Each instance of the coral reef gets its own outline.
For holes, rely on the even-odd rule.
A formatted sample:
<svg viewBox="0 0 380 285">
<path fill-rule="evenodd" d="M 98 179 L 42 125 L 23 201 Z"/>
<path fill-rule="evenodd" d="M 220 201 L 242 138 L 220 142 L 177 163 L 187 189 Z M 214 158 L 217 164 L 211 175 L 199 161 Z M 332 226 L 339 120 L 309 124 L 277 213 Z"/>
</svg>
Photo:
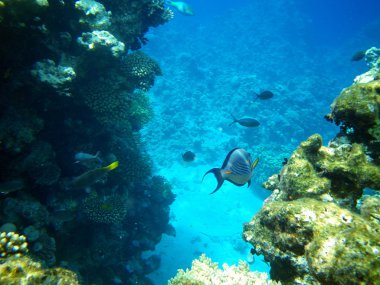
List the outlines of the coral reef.
<svg viewBox="0 0 380 285">
<path fill-rule="evenodd" d="M 343 90 L 331 106 L 332 112 L 325 117 L 341 126 L 341 131 L 327 146 L 323 146 L 321 135 L 316 134 L 303 141 L 278 174 L 272 176 L 262 185 L 273 192 L 258 214 L 248 223 L 244 225 L 244 239 L 252 244 L 258 254 L 263 254 L 265 260 L 271 264 L 271 278 L 280 281 L 284 284 L 378 284 L 380 280 L 379 265 L 380 244 L 379 209 L 380 198 L 373 196 L 366 196 L 362 198 L 364 189 L 380 190 L 379 146 L 378 142 L 380 129 L 378 119 L 380 96 L 378 80 L 374 79 L 365 83 L 355 81 L 353 85 Z M 372 54 L 373 48 L 366 53 Z"/>
<path fill-rule="evenodd" d="M 160 261 L 144 260 L 141 252 L 154 248 L 169 227 L 169 206 L 174 200 L 171 190 L 163 181 L 152 183 L 151 161 L 144 150 L 144 145 L 138 133 L 153 115 L 147 92 L 153 86 L 155 77 L 161 74 L 159 65 L 145 53 L 127 53 L 148 43 L 144 36 L 150 28 L 166 23 L 173 15 L 164 6 L 164 1 L 139 0 L 113 1 L 76 0 L 62 1 L 0 1 L 0 33 L 5 40 L 0 42 L 0 107 L 3 111 L 0 117 L 0 184 L 5 196 L 0 202 L 1 211 L 0 222 L 5 230 L 18 230 L 27 237 L 30 255 L 44 265 L 50 267 L 60 264 L 73 269 L 78 275 L 82 284 L 112 284 L 114 279 L 126 284 L 150 284 L 145 275 L 155 269 Z M 23 267 L 10 270 L 5 262 L 3 269 L 15 278 L 2 284 L 19 284 L 26 278 L 37 284 L 77 284 L 72 275 L 56 269 L 38 270 L 34 277 L 24 277 L 28 270 Z M 72 179 L 97 167 L 102 167 L 116 160 L 120 161 L 120 167 L 111 173 L 103 176 L 86 189 L 72 187 Z M 74 157 L 77 152 L 98 153 L 101 157 L 97 164 L 75 163 Z M 125 264 L 131 261 L 139 270 L 125 271 Z M 32 260 L 19 260 L 26 266 L 32 266 Z M 68 279 L 60 279 L 61 272 Z"/>
<path fill-rule="evenodd" d="M 168 285 L 217 285 L 221 284 L 240 285 L 250 285 L 281 284 L 277 282 L 268 280 L 268 277 L 266 273 L 254 272 L 250 272 L 248 265 L 244 262 L 240 262 L 238 266 L 234 265 L 233 266 L 223 265 L 223 270 L 218 268 L 218 263 L 212 262 L 211 259 L 206 257 L 203 253 L 199 258 L 200 259 L 193 260 L 191 269 L 184 270 L 180 269 L 175 277 L 169 280 Z"/>
</svg>

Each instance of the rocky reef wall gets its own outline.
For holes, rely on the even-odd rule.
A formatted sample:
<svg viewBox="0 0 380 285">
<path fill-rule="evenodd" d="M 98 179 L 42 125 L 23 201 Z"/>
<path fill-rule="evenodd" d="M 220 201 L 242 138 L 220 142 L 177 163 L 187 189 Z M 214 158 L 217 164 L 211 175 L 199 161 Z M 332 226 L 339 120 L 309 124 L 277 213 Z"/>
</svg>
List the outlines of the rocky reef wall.
<svg viewBox="0 0 380 285">
<path fill-rule="evenodd" d="M 249 222 L 244 225 L 243 238 L 252 244 L 257 254 L 262 254 L 271 267 L 271 278 L 284 284 L 380 284 L 380 278 L 380 200 L 379 196 L 380 182 L 379 137 L 380 83 L 379 79 L 380 55 L 378 48 L 367 49 L 365 58 L 370 68 L 368 72 L 357 77 L 352 86 L 344 89 L 331 105 L 331 113 L 326 115 L 326 119 L 340 125 L 340 132 L 327 146 L 323 146 L 322 137 L 317 134 L 311 136 L 297 148 L 279 173 L 271 176 L 263 186 L 273 192 L 257 215 Z"/>
<path fill-rule="evenodd" d="M 115 282 L 126 284 L 150 284 L 145 275 L 159 266 L 159 256 L 143 258 L 140 253 L 154 248 L 163 233 L 175 234 L 169 223 L 169 205 L 175 200 L 171 187 L 164 178 L 151 175 L 151 160 L 145 152 L 139 131 L 153 115 L 147 92 L 154 84 L 155 77 L 163 74 L 157 62 L 138 49 L 148 42 L 144 36 L 148 29 L 165 23 L 173 17 L 172 11 L 164 6 L 164 1 L 139 0 L 105 1 L 82 0 L 76 1 L 59 1 L 51 0 L 21 1 L 1 0 L 0 5 L 0 132 L 0 210 L 0 232 L 19 232 L 26 236 L 29 246 L 28 256 L 48 267 L 58 265 L 77 272 L 80 284 L 111 284 Z M 0 262 L 6 264 L 8 259 L 5 255 Z"/>
</svg>

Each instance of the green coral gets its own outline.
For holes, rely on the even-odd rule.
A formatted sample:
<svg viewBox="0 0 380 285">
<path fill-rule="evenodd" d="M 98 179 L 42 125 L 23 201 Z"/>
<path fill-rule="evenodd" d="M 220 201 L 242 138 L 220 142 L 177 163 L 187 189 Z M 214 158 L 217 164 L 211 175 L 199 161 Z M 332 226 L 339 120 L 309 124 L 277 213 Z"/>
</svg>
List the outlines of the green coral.
<svg viewBox="0 0 380 285">
<path fill-rule="evenodd" d="M 186 271 L 179 269 L 177 275 L 168 282 L 169 285 L 218 285 L 222 284 L 235 285 L 250 285 L 281 284 L 274 281 L 268 280 L 268 277 L 266 273 L 255 272 L 251 272 L 248 265 L 244 262 L 239 262 L 238 266 L 229 266 L 223 263 L 223 270 L 218 269 L 218 263 L 212 262 L 210 258 L 207 258 L 205 254 L 202 254 L 199 259 L 193 260 L 191 270 L 187 269 Z"/>
</svg>

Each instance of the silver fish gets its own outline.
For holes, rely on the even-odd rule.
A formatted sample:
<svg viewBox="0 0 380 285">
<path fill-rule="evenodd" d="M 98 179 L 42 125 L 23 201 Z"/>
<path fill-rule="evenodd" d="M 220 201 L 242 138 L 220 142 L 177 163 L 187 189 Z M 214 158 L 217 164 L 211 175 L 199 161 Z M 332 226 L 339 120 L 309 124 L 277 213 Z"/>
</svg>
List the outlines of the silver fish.
<svg viewBox="0 0 380 285">
<path fill-rule="evenodd" d="M 235 148 L 229 152 L 225 159 L 221 168 L 213 168 L 206 172 L 203 177 L 202 182 L 204 178 L 208 173 L 213 173 L 216 178 L 218 183 L 216 189 L 209 194 L 215 193 L 222 185 L 225 179 L 226 180 L 238 186 L 242 186 L 248 182 L 248 187 L 250 186 L 252 174 L 254 169 L 259 161 L 258 157 L 255 161 L 252 161 L 251 155 L 245 150 L 241 148 Z"/>
<path fill-rule="evenodd" d="M 100 152 L 98 151 L 95 155 L 83 152 L 76 153 L 74 157 L 76 161 L 74 162 L 76 163 L 80 163 L 87 162 L 96 161 L 100 163 L 102 163 L 102 161 L 99 157 Z"/>
</svg>

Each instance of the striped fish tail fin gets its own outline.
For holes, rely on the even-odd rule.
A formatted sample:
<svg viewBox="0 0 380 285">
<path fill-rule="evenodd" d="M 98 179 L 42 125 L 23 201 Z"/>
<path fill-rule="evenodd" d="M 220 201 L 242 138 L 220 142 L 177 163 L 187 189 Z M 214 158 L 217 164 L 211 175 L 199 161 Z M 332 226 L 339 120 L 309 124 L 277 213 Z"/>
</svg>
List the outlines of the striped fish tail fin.
<svg viewBox="0 0 380 285">
<path fill-rule="evenodd" d="M 205 173 L 202 179 L 202 183 L 203 181 L 205 176 L 210 173 L 213 173 L 215 177 L 217 180 L 217 186 L 214 191 L 209 194 L 212 194 L 219 190 L 222 185 L 223 185 L 224 179 L 222 176 L 220 168 L 213 168 L 211 169 Z"/>
</svg>

